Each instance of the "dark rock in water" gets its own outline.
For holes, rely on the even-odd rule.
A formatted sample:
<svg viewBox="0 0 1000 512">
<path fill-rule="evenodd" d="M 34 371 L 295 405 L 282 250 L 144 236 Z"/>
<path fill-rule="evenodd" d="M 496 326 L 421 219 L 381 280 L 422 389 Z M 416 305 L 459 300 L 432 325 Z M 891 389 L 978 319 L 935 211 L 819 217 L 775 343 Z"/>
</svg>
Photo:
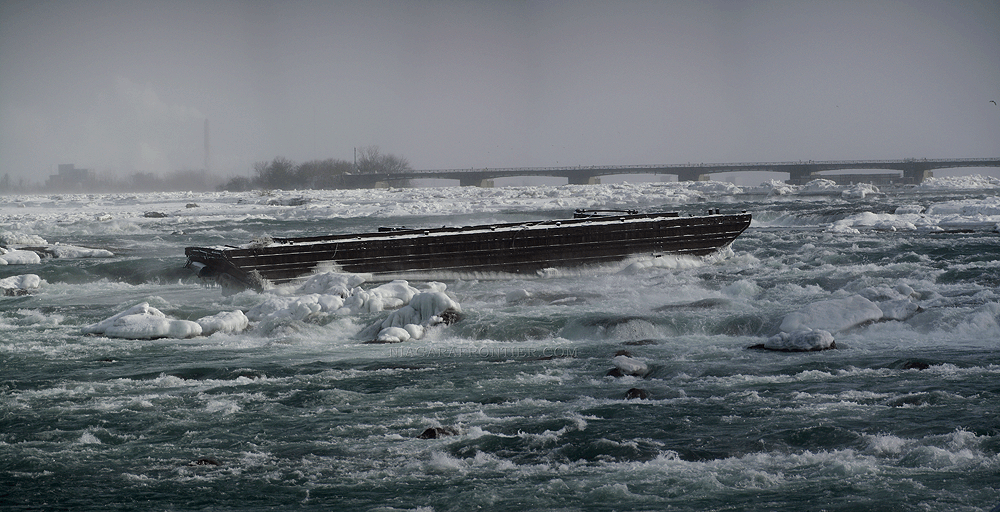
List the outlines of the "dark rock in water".
<svg viewBox="0 0 1000 512">
<path fill-rule="evenodd" d="M 310 202 L 309 198 L 304 197 L 300 197 L 277 199 L 273 199 L 268 201 L 268 205 L 273 206 L 299 206 L 304 205 Z"/>
<path fill-rule="evenodd" d="M 642 339 L 644 340 L 627 341 L 622 343 L 622 345 L 631 346 L 636 346 L 655 345 L 659 344 L 659 341 L 652 339 Z"/>
<path fill-rule="evenodd" d="M 546 361 L 559 359 L 570 358 L 574 358 L 573 354 L 566 353 L 568 354 L 550 355 L 540 356 L 536 358 L 530 359 L 528 360 L 541 361 Z"/>
<path fill-rule="evenodd" d="M 188 203 L 187 205 L 186 203 L 186 208 L 196 208 L 200 206 L 196 203 Z"/>
<path fill-rule="evenodd" d="M 834 340 L 828 347 L 820 348 L 801 349 L 781 348 L 775 348 L 769 347 L 762 343 L 760 344 L 756 344 L 746 348 L 750 350 L 765 350 L 779 352 L 815 352 L 825 350 L 837 349 L 836 344 Z"/>
<path fill-rule="evenodd" d="M 515 401 L 509 398 L 500 396 L 494 396 L 481 399 L 478 403 L 485 405 L 493 405 L 510 403 Z"/>
<path fill-rule="evenodd" d="M 461 313 L 452 308 L 448 308 L 439 315 L 438 316 L 442 319 L 442 323 L 446 325 L 450 325 L 461 320 Z"/>
<path fill-rule="evenodd" d="M 928 363 L 920 361 L 906 361 L 901 367 L 902 369 L 907 370 L 911 369 L 922 370 L 928 369 L 931 366 Z"/>
<path fill-rule="evenodd" d="M 222 464 L 216 460 L 211 458 L 202 458 L 188 463 L 188 466 L 221 466 Z"/>
<path fill-rule="evenodd" d="M 364 341 L 363 344 L 385 344 L 402 343 L 402 341 L 392 341 L 382 340 L 374 339 L 376 340 L 372 340 Z"/>
<path fill-rule="evenodd" d="M 29 290 L 20 288 L 0 288 L 3 296 L 21 296 L 28 295 L 31 293 Z"/>
<path fill-rule="evenodd" d="M 648 391 L 643 389 L 637 388 L 631 388 L 626 392 L 625 399 L 648 399 L 651 395 Z"/>
<path fill-rule="evenodd" d="M 689 303 L 675 304 L 670 304 L 654 308 L 653 311 L 660 312 L 683 309 L 708 309 L 727 306 L 732 302 L 730 300 L 722 298 L 708 298 Z"/>
<path fill-rule="evenodd" d="M 619 368 L 613 368 L 606 373 L 606 376 L 610 376 L 613 377 L 618 378 L 626 376 Z"/>
<path fill-rule="evenodd" d="M 620 356 L 624 356 L 631 357 L 631 353 L 627 350 L 618 350 L 614 355 L 614 357 Z"/>
<path fill-rule="evenodd" d="M 145 212 L 143 216 L 147 218 L 163 218 L 168 217 L 168 215 L 164 213 L 160 212 L 152 211 L 148 211 L 150 212 Z"/>
<path fill-rule="evenodd" d="M 450 427 L 432 427 L 424 430 L 418 437 L 420 439 L 435 439 L 447 436 L 453 436 L 459 434 L 458 430 Z"/>
</svg>

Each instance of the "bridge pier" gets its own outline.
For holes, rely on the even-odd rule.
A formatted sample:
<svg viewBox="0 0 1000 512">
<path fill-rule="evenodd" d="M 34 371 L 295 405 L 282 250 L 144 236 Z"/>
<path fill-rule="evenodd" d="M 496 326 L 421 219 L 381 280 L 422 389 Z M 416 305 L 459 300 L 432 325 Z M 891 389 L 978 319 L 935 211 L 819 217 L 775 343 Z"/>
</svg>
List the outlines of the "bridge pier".
<svg viewBox="0 0 1000 512">
<path fill-rule="evenodd" d="M 494 188 L 494 180 L 489 178 L 485 179 L 473 178 L 463 178 L 459 180 L 460 182 L 460 186 L 464 187 L 471 186 L 475 186 L 483 188 Z"/>
<path fill-rule="evenodd" d="M 711 179 L 710 174 L 703 174 L 698 170 L 682 170 L 677 173 L 677 182 L 686 181 L 710 181 Z"/>
<path fill-rule="evenodd" d="M 819 177 L 810 169 L 802 167 L 797 167 L 788 170 L 789 178 L 786 182 L 788 184 L 799 185 L 803 185 L 808 182 Z"/>
<path fill-rule="evenodd" d="M 567 176 L 568 184 L 575 185 L 596 185 L 601 183 L 600 176 L 583 176 L 575 175 L 573 176 Z"/>
<path fill-rule="evenodd" d="M 914 184 L 920 184 L 925 179 L 933 177 L 933 171 L 928 169 L 923 166 L 914 164 L 905 165 L 903 169 L 903 175 L 905 183 Z"/>
</svg>

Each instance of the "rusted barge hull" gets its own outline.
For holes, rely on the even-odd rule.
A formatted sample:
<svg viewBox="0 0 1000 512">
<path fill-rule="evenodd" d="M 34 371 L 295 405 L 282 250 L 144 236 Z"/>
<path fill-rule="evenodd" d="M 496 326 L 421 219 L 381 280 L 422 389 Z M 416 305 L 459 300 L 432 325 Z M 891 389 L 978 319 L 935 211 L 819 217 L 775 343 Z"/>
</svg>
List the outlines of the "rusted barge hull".
<svg viewBox="0 0 1000 512">
<path fill-rule="evenodd" d="M 747 213 L 722 215 L 717 213 L 693 217 L 681 217 L 675 213 L 638 213 L 589 216 L 572 219 L 456 227 L 383 231 L 372 233 L 274 239 L 241 247 L 187 247 L 188 266 L 199 269 L 199 276 L 216 279 L 225 284 L 260 289 L 266 281 L 278 284 L 313 273 L 319 268 L 355 273 L 388 274 L 394 275 L 424 271 L 530 273 L 550 267 L 568 267 L 619 261 L 631 256 L 673 254 L 703 256 L 727 246 L 749 226 L 752 216 Z"/>
</svg>

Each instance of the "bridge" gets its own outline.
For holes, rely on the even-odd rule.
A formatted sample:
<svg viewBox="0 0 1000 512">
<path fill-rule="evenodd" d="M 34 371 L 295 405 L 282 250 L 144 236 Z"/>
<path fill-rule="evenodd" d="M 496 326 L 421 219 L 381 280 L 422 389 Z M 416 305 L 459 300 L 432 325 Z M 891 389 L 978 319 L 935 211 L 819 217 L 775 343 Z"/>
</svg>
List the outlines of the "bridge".
<svg viewBox="0 0 1000 512">
<path fill-rule="evenodd" d="M 788 183 L 803 183 L 809 180 L 824 177 L 818 173 L 826 171 L 844 171 L 873 170 L 896 171 L 900 173 L 898 184 L 919 184 L 935 170 L 951 168 L 1000 167 L 1000 158 L 978 158 L 974 159 L 936 159 L 813 161 L 754 163 L 714 163 L 654 165 L 599 166 L 496 168 L 435 170 L 410 170 L 389 174 L 351 174 L 342 176 L 344 186 L 361 188 L 390 185 L 416 179 L 447 179 L 458 180 L 461 186 L 492 186 L 492 180 L 507 177 L 566 177 L 569 184 L 600 184 L 600 176 L 638 174 L 659 174 L 676 176 L 678 181 L 708 181 L 712 174 L 742 172 L 769 172 L 788 173 Z"/>
</svg>

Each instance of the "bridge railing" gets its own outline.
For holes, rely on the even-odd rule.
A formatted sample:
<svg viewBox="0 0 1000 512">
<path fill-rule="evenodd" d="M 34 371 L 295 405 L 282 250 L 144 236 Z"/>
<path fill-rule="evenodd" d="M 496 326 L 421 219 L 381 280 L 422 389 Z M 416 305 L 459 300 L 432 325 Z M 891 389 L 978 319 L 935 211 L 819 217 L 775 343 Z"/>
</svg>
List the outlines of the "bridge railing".
<svg viewBox="0 0 1000 512">
<path fill-rule="evenodd" d="M 996 158 L 942 159 L 912 159 L 905 159 L 810 161 L 754 162 L 722 163 L 694 163 L 651 165 L 612 165 L 529 167 L 493 167 L 429 170 L 412 170 L 402 174 L 414 175 L 477 172 L 515 173 L 522 172 L 534 173 L 539 172 L 562 172 L 576 170 L 584 171 L 603 170 L 622 170 L 686 169 L 699 168 L 725 168 L 734 170 L 742 168 L 782 167 L 805 166 L 845 166 L 884 165 L 899 165 L 918 162 L 935 165 L 962 165 L 1000 161 Z"/>
</svg>

